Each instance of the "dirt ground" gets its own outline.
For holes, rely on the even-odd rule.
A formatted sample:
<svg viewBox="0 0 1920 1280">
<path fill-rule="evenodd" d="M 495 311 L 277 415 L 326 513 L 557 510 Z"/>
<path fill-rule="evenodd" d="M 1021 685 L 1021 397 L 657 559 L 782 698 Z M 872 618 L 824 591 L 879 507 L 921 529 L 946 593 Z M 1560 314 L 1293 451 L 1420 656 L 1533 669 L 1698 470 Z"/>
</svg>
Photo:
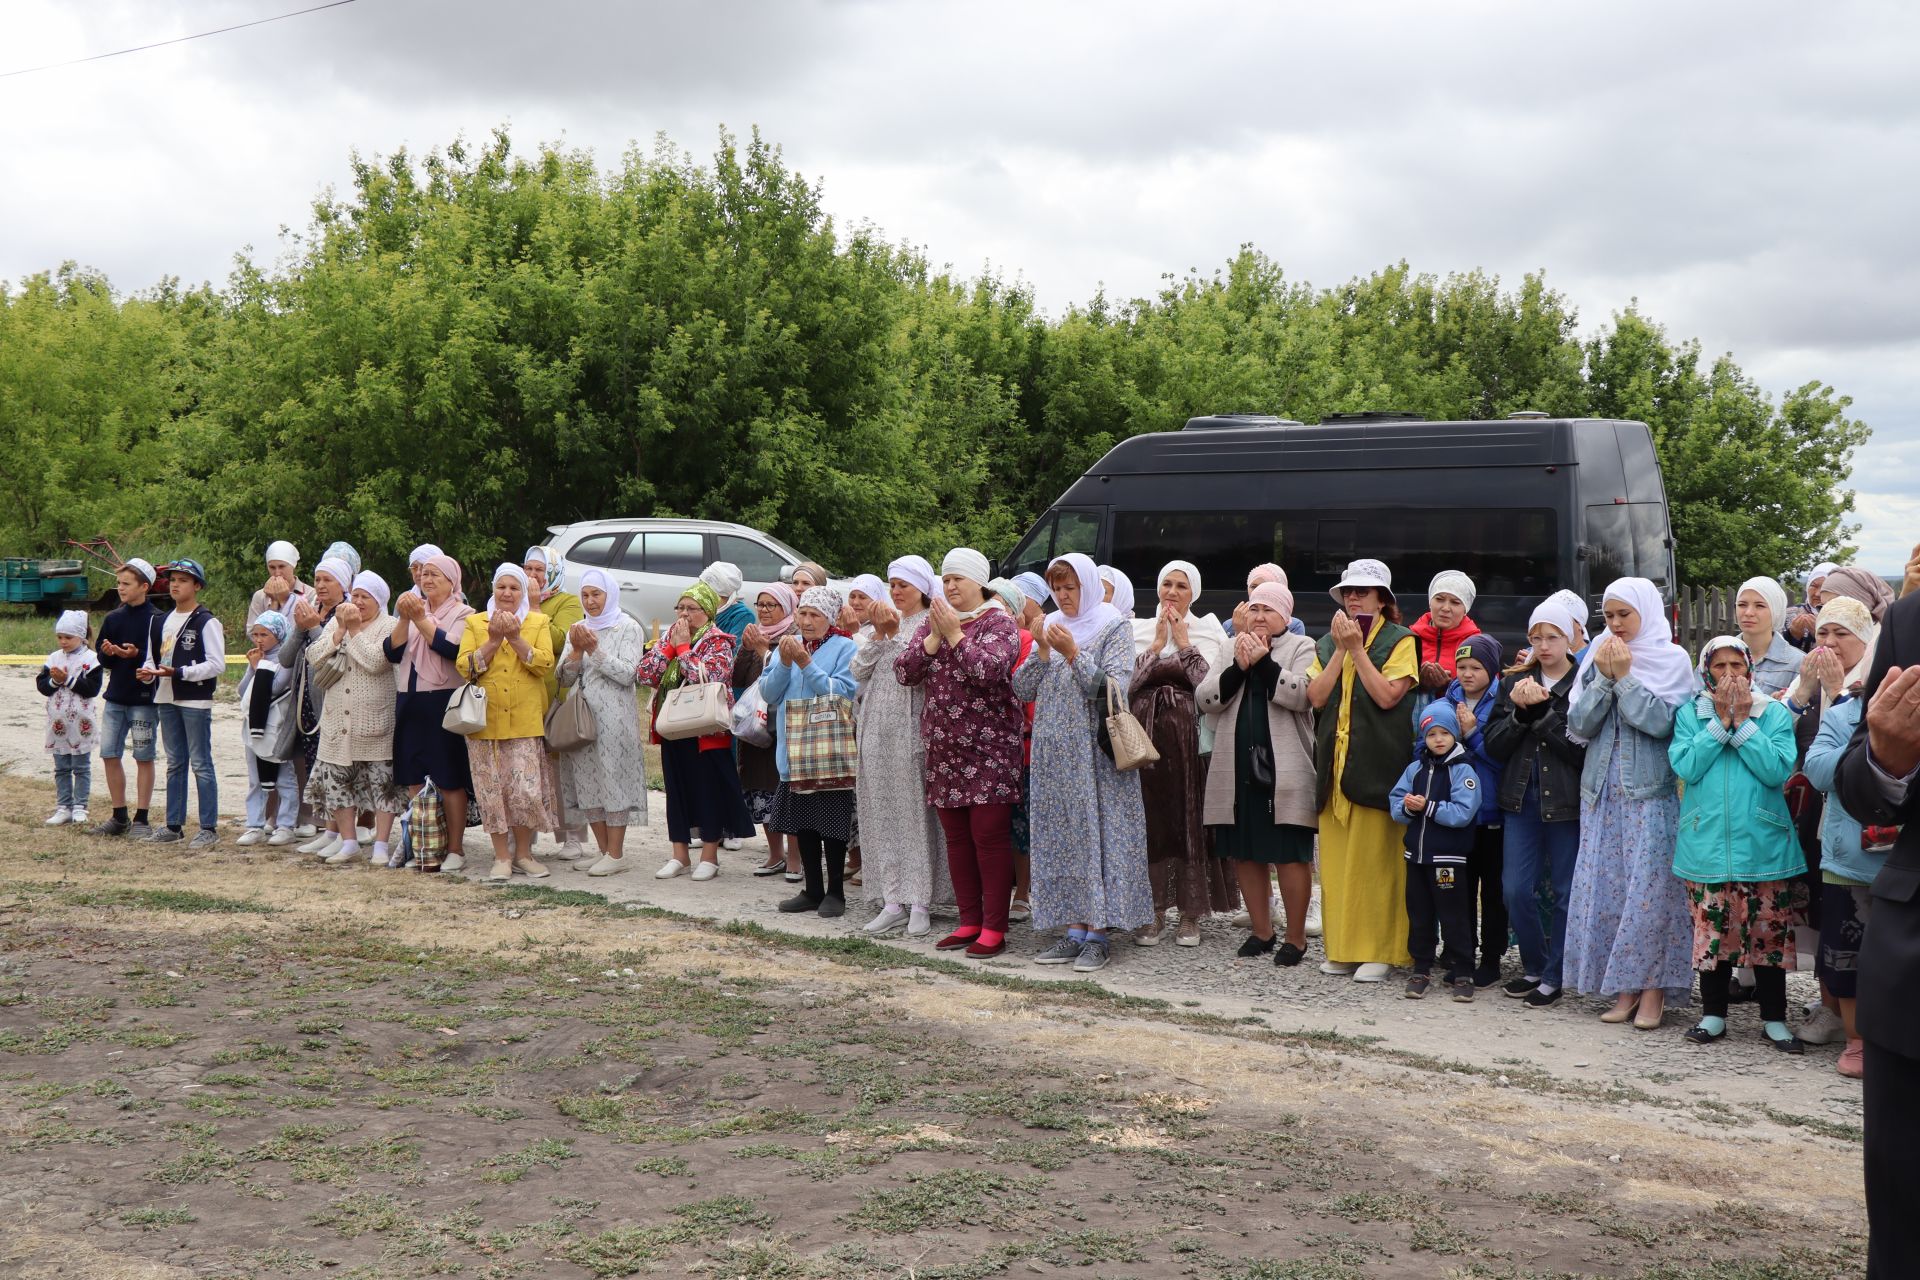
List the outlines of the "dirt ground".
<svg viewBox="0 0 1920 1280">
<path fill-rule="evenodd" d="M 11 1277 L 426 1276 L 976 1277 L 1065 1274 L 1243 1280 L 1595 1276 L 1637 1280 L 1821 1280 L 1859 1275 L 1864 1240 L 1856 1131 L 1779 1108 L 1732 1106 L 1521 1067 L 1479 1069 L 1328 1031 L 1286 1031 L 1095 985 L 966 966 L 857 939 L 699 920 L 583 892 L 585 877 L 492 892 L 450 877 L 328 871 L 263 850 L 188 856 L 175 846 L 132 849 L 37 826 L 49 787 L 0 777 L 0 1273 Z"/>
</svg>

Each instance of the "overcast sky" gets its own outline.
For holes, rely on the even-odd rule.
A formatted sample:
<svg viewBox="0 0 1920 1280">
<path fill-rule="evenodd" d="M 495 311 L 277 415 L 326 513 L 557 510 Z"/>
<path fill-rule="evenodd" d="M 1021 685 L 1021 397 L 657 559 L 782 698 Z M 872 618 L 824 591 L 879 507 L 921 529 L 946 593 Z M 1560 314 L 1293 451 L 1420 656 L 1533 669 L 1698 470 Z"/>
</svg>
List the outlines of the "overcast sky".
<svg viewBox="0 0 1920 1280">
<path fill-rule="evenodd" d="M 594 149 L 606 162 L 659 133 L 704 156 L 722 128 L 760 128 L 824 193 L 841 226 L 865 219 L 966 275 L 991 270 L 1028 281 L 1052 314 L 1105 288 L 1117 298 L 1152 293 L 1163 273 L 1212 268 L 1251 241 L 1301 279 L 1328 286 L 1404 258 L 1419 271 L 1546 272 L 1592 330 L 1634 299 L 1673 334 L 1728 352 L 1775 394 L 1816 378 L 1848 394 L 1876 436 L 1855 460 L 1862 562 L 1893 574 L 1920 536 L 1920 92 L 1920 10 L 1909 4 L 1153 4 L 591 3 L 586 0 L 358 0 L 342 7 L 126 57 L 0 80 L 0 277 L 15 278 L 76 258 L 133 291 L 167 276 L 223 282 L 238 249 L 274 258 L 282 226 L 304 227 L 314 194 L 346 183 L 348 154 L 429 149 L 506 123 L 523 151 L 546 139 Z M 316 0 L 100 3 L 11 0 L 0 8 L 0 71 L 95 54 L 300 9 Z"/>
</svg>

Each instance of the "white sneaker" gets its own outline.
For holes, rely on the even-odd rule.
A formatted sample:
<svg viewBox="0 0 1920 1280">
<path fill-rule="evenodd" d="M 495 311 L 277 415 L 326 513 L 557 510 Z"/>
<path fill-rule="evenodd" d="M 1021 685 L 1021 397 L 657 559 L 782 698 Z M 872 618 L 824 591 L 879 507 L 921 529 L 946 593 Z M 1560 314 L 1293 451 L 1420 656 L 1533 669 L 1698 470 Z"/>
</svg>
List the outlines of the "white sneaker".
<svg viewBox="0 0 1920 1280">
<path fill-rule="evenodd" d="M 317 828 L 312 824 L 307 822 L 291 829 L 295 838 L 303 841 L 311 839 L 317 835 Z"/>
<path fill-rule="evenodd" d="M 387 866 L 391 851 L 383 853 L 374 847 L 365 847 L 365 851 L 369 861 L 372 865 L 383 868 Z"/>
<path fill-rule="evenodd" d="M 357 848 L 347 849 L 343 841 L 340 847 L 336 848 L 323 859 L 324 865 L 333 866 L 347 865 L 357 859 L 361 851 Z"/>
<path fill-rule="evenodd" d="M 718 863 L 703 861 L 696 865 L 693 869 L 691 878 L 695 881 L 706 881 L 717 877 L 719 870 Z"/>
<path fill-rule="evenodd" d="M 729 837 L 722 841 L 722 847 L 729 851 L 739 851 L 743 846 L 743 839 L 736 837 Z"/>
<path fill-rule="evenodd" d="M 1317 885 L 1312 892 L 1307 909 L 1304 925 L 1304 933 L 1310 937 L 1321 937 L 1323 931 L 1321 894 Z"/>
<path fill-rule="evenodd" d="M 329 832 L 324 834 L 324 838 L 317 837 L 319 843 L 313 852 L 320 858 L 325 859 L 338 852 L 344 845 L 342 838 L 336 833 Z"/>
<path fill-rule="evenodd" d="M 901 906 L 886 906 L 863 927 L 865 932 L 875 935 L 885 934 L 906 924 L 911 916 L 908 909 Z"/>
<path fill-rule="evenodd" d="M 331 831 L 317 833 L 309 837 L 298 847 L 297 851 L 304 854 L 319 854 L 326 843 L 335 837 Z"/>
<path fill-rule="evenodd" d="M 44 825 L 51 826 L 68 825 L 72 820 L 72 810 L 68 807 L 62 806 L 56 808 L 50 817 L 45 821 Z"/>
<path fill-rule="evenodd" d="M 655 873 L 656 879 L 670 879 L 678 876 L 686 872 L 689 868 L 685 864 L 675 859 L 669 858 Z"/>
<path fill-rule="evenodd" d="M 1231 915 L 1229 922 L 1234 928 L 1251 928 L 1251 918 L 1250 913 L 1244 906 Z"/>
<path fill-rule="evenodd" d="M 595 877 L 603 877 L 626 871 L 628 867 L 625 857 L 616 859 L 606 855 L 602 855 L 586 869 L 586 874 Z M 441 868 L 446 869 L 444 861 Z"/>
<path fill-rule="evenodd" d="M 356 840 L 363 845 L 370 843 L 375 838 L 375 833 L 374 829 L 366 827 L 356 827 Z"/>
<path fill-rule="evenodd" d="M 585 856 L 585 852 L 582 842 L 577 839 L 568 839 L 562 843 L 559 849 L 551 856 L 558 860 L 571 862 L 579 860 Z"/>
<path fill-rule="evenodd" d="M 925 936 L 931 932 L 931 923 L 928 909 L 924 906 L 914 905 L 911 910 L 907 932 L 907 936 L 916 938 Z"/>
<path fill-rule="evenodd" d="M 270 846 L 283 846 L 294 843 L 299 837 L 296 829 L 282 827 L 274 830 L 266 839 L 266 843 Z"/>
<path fill-rule="evenodd" d="M 1350 976 L 1354 974 L 1357 968 L 1356 964 L 1328 960 L 1323 962 L 1319 967 L 1321 973 L 1335 976 Z"/>
<path fill-rule="evenodd" d="M 1392 966 L 1384 963 L 1376 962 L 1370 962 L 1359 965 L 1352 975 L 1354 981 L 1362 983 L 1382 983 L 1389 977 L 1392 971 Z"/>
<path fill-rule="evenodd" d="M 71 824 L 80 825 L 86 824 L 89 819 L 89 813 L 86 805 L 72 807 L 70 814 Z"/>
<path fill-rule="evenodd" d="M 1823 1005 L 1818 1005 L 1797 1033 L 1799 1039 L 1806 1043 L 1823 1045 L 1843 1041 L 1845 1037 L 1845 1024 L 1837 1013 Z"/>
<path fill-rule="evenodd" d="M 464 859 L 460 853 L 450 853 L 442 860 L 440 870 L 441 874 L 461 872 L 464 868 Z"/>
<path fill-rule="evenodd" d="M 266 833 L 261 827 L 247 827 L 237 839 L 236 844 L 240 846 L 253 846 L 263 843 L 266 839 Z"/>
</svg>

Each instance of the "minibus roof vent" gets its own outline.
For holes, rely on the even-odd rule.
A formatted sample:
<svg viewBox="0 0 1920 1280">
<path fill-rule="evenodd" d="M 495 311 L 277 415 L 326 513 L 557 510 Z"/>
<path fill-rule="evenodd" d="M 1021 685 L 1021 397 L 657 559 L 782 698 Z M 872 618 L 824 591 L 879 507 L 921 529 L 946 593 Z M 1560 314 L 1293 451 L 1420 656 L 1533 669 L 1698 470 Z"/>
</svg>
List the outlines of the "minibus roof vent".
<svg viewBox="0 0 1920 1280">
<path fill-rule="evenodd" d="M 1266 414 L 1247 413 L 1195 416 L 1187 420 L 1184 429 L 1195 430 L 1265 428 L 1303 425 L 1299 421 Z"/>
<path fill-rule="evenodd" d="M 1394 422 L 1426 422 L 1426 416 L 1405 411 L 1385 410 L 1367 411 L 1328 413 L 1321 418 L 1321 425 L 1347 425 Z"/>
<path fill-rule="evenodd" d="M 1544 411 L 1528 409 L 1510 412 L 1508 418 L 1514 420 L 1537 420 L 1546 419 L 1551 416 Z"/>
</svg>

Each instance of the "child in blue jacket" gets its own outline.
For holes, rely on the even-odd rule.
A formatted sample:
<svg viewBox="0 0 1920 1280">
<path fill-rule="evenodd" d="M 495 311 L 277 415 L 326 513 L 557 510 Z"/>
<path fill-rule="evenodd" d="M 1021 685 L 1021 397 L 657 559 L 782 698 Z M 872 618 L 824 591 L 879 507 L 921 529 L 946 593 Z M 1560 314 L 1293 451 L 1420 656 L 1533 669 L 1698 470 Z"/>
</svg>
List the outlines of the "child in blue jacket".
<svg viewBox="0 0 1920 1280">
<path fill-rule="evenodd" d="M 1414 972 L 1406 984 L 1405 996 L 1418 1000 L 1428 992 L 1437 943 L 1442 944 L 1447 980 L 1456 1002 L 1470 1002 L 1474 996 L 1474 905 L 1465 875 L 1474 843 L 1474 824 L 1480 809 L 1481 786 L 1460 739 L 1460 726 L 1451 702 L 1441 698 L 1428 706 L 1421 716 L 1422 748 L 1389 795 L 1389 809 L 1395 820 L 1406 825 L 1406 902 L 1409 919 L 1409 946 Z"/>
<path fill-rule="evenodd" d="M 1509 945 L 1509 919 L 1503 892 L 1503 813 L 1498 800 L 1504 765 L 1488 752 L 1484 735 L 1497 703 L 1497 688 L 1503 657 L 1502 645 L 1490 635 L 1477 634 L 1460 643 L 1455 660 L 1456 677 L 1442 696 L 1452 705 L 1459 721 L 1460 739 L 1478 780 L 1481 806 L 1473 826 L 1474 846 L 1469 856 L 1466 873 L 1469 902 L 1479 905 L 1479 962 L 1471 975 L 1475 986 L 1483 989 L 1500 981 L 1501 961 Z"/>
</svg>

